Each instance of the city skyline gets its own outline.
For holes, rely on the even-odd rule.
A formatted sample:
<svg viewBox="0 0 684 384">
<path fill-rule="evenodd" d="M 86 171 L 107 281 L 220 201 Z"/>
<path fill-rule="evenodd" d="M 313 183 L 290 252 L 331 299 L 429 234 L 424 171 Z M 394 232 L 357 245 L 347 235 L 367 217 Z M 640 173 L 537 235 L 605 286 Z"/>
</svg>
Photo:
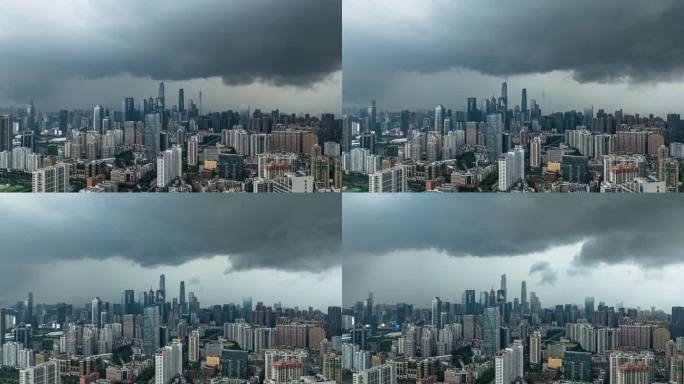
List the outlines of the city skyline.
<svg viewBox="0 0 684 384">
<path fill-rule="evenodd" d="M 501 274 L 506 274 L 514 297 L 520 297 L 520 281 L 526 280 L 528 294 L 535 290 L 543 305 L 580 303 L 586 295 L 611 305 L 621 302 L 630 307 L 667 309 L 681 303 L 674 293 L 680 285 L 678 277 L 684 270 L 684 265 L 677 256 L 681 247 L 675 233 L 681 214 L 676 199 L 642 199 L 620 195 L 611 199 L 547 195 L 540 198 L 464 196 L 454 200 L 444 195 L 394 195 L 381 197 L 350 194 L 343 197 L 343 300 L 346 307 L 373 290 L 385 302 L 406 302 L 426 305 L 432 297 L 439 296 L 444 300 L 459 302 L 464 289 L 489 290 Z M 383 227 L 368 226 L 369 217 L 383 217 Z M 421 223 L 415 226 L 405 220 L 410 217 L 412 223 Z"/>
<path fill-rule="evenodd" d="M 410 2 L 390 2 L 378 0 L 371 2 L 348 1 L 343 4 L 345 19 L 343 26 L 344 104 L 347 108 L 366 107 L 372 99 L 377 99 L 379 110 L 429 109 L 440 103 L 457 110 L 464 108 L 467 97 L 488 98 L 499 94 L 498 86 L 502 80 L 510 81 L 509 106 L 520 105 L 521 89 L 527 88 L 529 98 L 536 99 L 544 112 L 578 110 L 589 104 L 610 111 L 621 109 L 643 114 L 652 113 L 660 115 L 681 111 L 675 101 L 683 96 L 682 78 L 684 68 L 678 64 L 676 41 L 668 37 L 677 35 L 682 28 L 674 16 L 682 5 L 673 1 L 661 2 L 655 7 L 646 9 L 637 5 L 616 7 L 610 2 L 549 3 L 536 0 L 504 4 L 490 3 L 430 1 L 416 7 Z M 613 23 L 604 23 L 606 14 L 612 14 Z M 670 57 L 674 60 L 657 60 L 656 57 Z M 559 22 L 566 27 L 557 28 Z M 569 22 L 581 19 L 582 23 Z"/>
<path fill-rule="evenodd" d="M 254 2 L 240 0 L 231 2 L 209 1 L 201 5 L 182 3 L 171 4 L 122 2 L 93 4 L 86 2 L 39 2 L 8 5 L 0 20 L 8 27 L 8 34 L 0 44 L 10 54 L 0 67 L 3 74 L 0 106 L 23 106 L 34 100 L 39 111 L 64 109 L 91 108 L 96 103 L 115 109 L 125 96 L 146 97 L 156 94 L 156 83 L 164 80 L 172 92 L 184 87 L 187 98 L 197 99 L 201 88 L 205 111 L 226 110 L 228 105 L 252 104 L 267 109 L 283 108 L 298 113 L 338 112 L 341 99 L 341 2 L 337 0 L 326 1 L 296 0 L 286 4 L 274 1 Z M 52 33 L 37 35 L 36 25 L 47 25 Z M 24 42 L 28 37 L 33 43 L 28 45 Z"/>
<path fill-rule="evenodd" d="M 193 290 L 206 303 L 219 303 L 249 294 L 265 302 L 281 301 L 294 305 L 335 305 L 341 300 L 340 217 L 339 196 L 330 195 L 319 198 L 292 198 L 285 204 L 274 198 L 209 198 L 196 200 L 181 196 L 157 197 L 134 196 L 108 200 L 106 205 L 97 197 L 75 196 L 41 197 L 4 196 L 0 202 L 5 215 L 0 227 L 6 236 L 0 274 L 0 305 L 10 305 L 32 290 L 40 302 L 81 302 L 96 295 L 116 300 L 124 289 L 148 289 L 158 275 L 165 274 L 170 281 L 186 281 L 186 292 Z M 303 294 L 313 290 L 319 293 L 315 300 Z M 267 272 L 269 279 L 259 278 Z M 282 290 L 283 284 L 292 289 Z"/>
</svg>

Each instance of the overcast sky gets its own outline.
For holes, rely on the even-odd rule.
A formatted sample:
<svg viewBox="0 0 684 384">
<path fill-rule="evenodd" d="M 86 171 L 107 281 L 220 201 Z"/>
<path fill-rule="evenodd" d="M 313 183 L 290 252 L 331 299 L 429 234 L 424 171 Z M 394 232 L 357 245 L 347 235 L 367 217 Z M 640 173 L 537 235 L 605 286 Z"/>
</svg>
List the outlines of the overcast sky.
<svg viewBox="0 0 684 384">
<path fill-rule="evenodd" d="M 684 96 L 684 51 L 679 37 L 684 31 L 680 16 L 684 10 L 684 3 L 677 0 L 663 0 L 647 6 L 640 0 L 571 1 L 524 0 L 520 1 L 460 0 L 429 0 L 418 2 L 410 0 L 344 0 L 343 5 L 343 30 L 344 106 L 366 106 L 376 97 L 379 110 L 404 108 L 415 109 L 432 108 L 440 102 L 448 108 L 463 109 L 466 97 L 489 98 L 500 95 L 501 80 L 508 79 L 509 106 L 521 105 L 521 88 L 527 88 L 529 97 L 537 100 L 544 113 L 559 110 L 580 109 L 589 103 L 612 112 L 620 107 L 631 113 L 651 113 L 683 112 L 680 101 Z"/>
<path fill-rule="evenodd" d="M 261 0 L 141 1 L 129 0 L 42 0 L 2 4 L 0 48 L 5 53 L 0 64 L 0 105 L 24 105 L 34 98 L 38 111 L 91 107 L 96 104 L 119 109 L 124 96 L 139 98 L 157 96 L 159 80 L 167 81 L 167 105 L 177 105 L 178 88 L 185 88 L 186 99 L 193 98 L 197 104 L 200 87 L 203 92 L 203 111 L 237 108 L 242 102 L 267 110 L 278 107 L 289 112 L 338 112 L 341 101 L 341 0 Z"/>
<path fill-rule="evenodd" d="M 677 197 L 547 195 L 543 196 L 489 196 L 405 195 L 367 196 L 343 195 L 343 298 L 346 306 L 364 298 L 368 291 L 375 291 L 376 302 L 405 302 L 428 306 L 432 297 L 439 296 L 445 301 L 459 302 L 464 289 L 486 290 L 499 288 L 501 274 L 507 273 L 509 297 L 520 297 L 520 282 L 526 279 L 528 292 L 535 291 L 545 306 L 569 303 L 581 304 L 587 295 L 611 305 L 623 302 L 625 306 L 648 308 L 652 306 L 669 311 L 671 306 L 684 304 L 679 294 L 684 288 L 684 268 L 682 227 L 684 223 L 684 207 Z"/>
<path fill-rule="evenodd" d="M 125 196 L 103 199 L 94 196 L 0 196 L 0 209 L 3 213 L 0 228 L 3 237 L 0 261 L 0 305 L 10 305 L 25 298 L 28 291 L 33 291 L 37 303 L 54 303 L 63 301 L 80 304 L 90 300 L 94 295 L 117 303 L 124 289 L 147 290 L 158 287 L 159 275 L 165 273 L 170 297 L 178 297 L 179 281 L 186 280 L 186 292 L 196 291 L 202 305 L 239 302 L 244 295 L 269 304 L 280 300 L 285 305 L 314 306 L 321 308 L 341 302 L 341 261 L 339 252 L 341 231 L 340 196 L 322 194 L 318 196 L 291 196 L 286 199 L 269 197 L 207 196 L 200 199 L 181 196 Z"/>
</svg>

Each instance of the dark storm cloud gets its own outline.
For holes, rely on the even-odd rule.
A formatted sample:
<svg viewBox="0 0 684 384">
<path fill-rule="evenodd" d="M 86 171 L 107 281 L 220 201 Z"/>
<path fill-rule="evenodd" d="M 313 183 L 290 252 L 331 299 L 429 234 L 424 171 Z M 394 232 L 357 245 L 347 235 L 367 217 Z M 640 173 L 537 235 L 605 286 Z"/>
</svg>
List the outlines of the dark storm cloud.
<svg viewBox="0 0 684 384">
<path fill-rule="evenodd" d="M 5 54 L 0 62 L 0 90 L 9 100 L 25 100 L 50 93 L 61 80 L 72 78 L 99 78 L 123 75 L 146 77 L 161 80 L 187 80 L 200 78 L 221 77 L 226 85 L 240 85 L 262 82 L 278 86 L 309 87 L 339 70 L 341 65 L 341 0 L 204 0 L 199 2 L 177 1 L 105 1 L 92 2 L 62 1 L 13 4 L 5 8 L 1 17 L 4 37 L 0 39 L 0 47 Z"/>
<path fill-rule="evenodd" d="M 78 196 L 46 197 L 34 196 L 0 197 L 0 209 L 4 213 L 0 225 L 3 241 L 0 263 L 4 266 L 28 266 L 65 260 L 123 258 L 147 267 L 176 266 L 198 258 L 227 255 L 231 263 L 230 270 L 239 271 L 267 268 L 293 272 L 321 272 L 341 265 L 339 252 L 341 227 L 339 196 L 291 196 L 286 199 L 237 197 L 227 198 L 223 196 L 197 198 L 167 196 L 102 198 Z M 191 284 L 199 284 L 199 278 L 192 279 Z"/>
<path fill-rule="evenodd" d="M 388 74 L 404 71 L 424 73 L 433 73 L 456 68 L 463 68 L 498 77 L 542 73 L 558 70 L 569 71 L 578 82 L 611 82 L 649 83 L 682 79 L 684 72 L 684 51 L 680 37 L 684 32 L 681 16 L 684 12 L 684 1 L 666 0 L 646 3 L 639 0 L 617 0 L 599 1 L 589 0 L 567 1 L 528 0 L 518 1 L 461 1 L 397 2 L 393 8 L 386 1 L 358 1 L 344 2 L 344 11 L 351 21 L 344 24 L 344 98 L 347 103 L 366 102 L 389 79 Z M 368 13 L 378 18 L 374 24 Z M 412 6 L 415 12 L 407 12 Z M 375 8 L 384 8 L 384 13 Z"/>
<path fill-rule="evenodd" d="M 534 263 L 530 268 L 529 273 L 532 276 L 539 276 L 539 284 L 542 285 L 553 284 L 557 279 L 557 275 L 556 271 L 552 269 L 550 263 L 545 261 Z"/>
<path fill-rule="evenodd" d="M 456 257 L 463 256 L 487 257 L 498 256 L 514 256 L 547 251 L 554 247 L 585 242 L 575 260 L 577 268 L 597 266 L 602 263 L 613 264 L 631 263 L 647 268 L 657 268 L 683 262 L 684 236 L 680 235 L 684 222 L 684 206 L 678 196 L 578 196 L 574 195 L 524 196 L 447 196 L 431 194 L 427 195 L 358 196 L 346 194 L 343 199 L 343 259 L 348 260 L 386 254 L 396 251 L 434 249 Z"/>
</svg>

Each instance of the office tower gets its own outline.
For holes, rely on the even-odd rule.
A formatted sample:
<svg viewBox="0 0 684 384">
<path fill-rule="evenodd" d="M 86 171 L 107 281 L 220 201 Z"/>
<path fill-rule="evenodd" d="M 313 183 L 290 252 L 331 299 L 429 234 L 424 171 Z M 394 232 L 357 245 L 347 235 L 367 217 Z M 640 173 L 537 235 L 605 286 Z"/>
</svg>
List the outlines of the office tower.
<svg viewBox="0 0 684 384">
<path fill-rule="evenodd" d="M 232 180 L 243 181 L 245 177 L 244 172 L 244 167 L 243 156 L 236 154 L 223 153 L 218 155 L 217 170 L 218 177 L 223 179 Z"/>
<path fill-rule="evenodd" d="M 434 131 L 440 134 L 444 134 L 444 125 L 445 113 L 444 106 L 440 104 L 435 108 L 434 127 Z"/>
<path fill-rule="evenodd" d="M 93 121 L 92 125 L 93 127 L 93 131 L 94 131 L 101 134 L 103 133 L 103 127 L 102 123 L 103 117 L 103 111 L 102 106 L 98 105 L 95 105 L 93 109 Z"/>
<path fill-rule="evenodd" d="M 406 110 L 402 110 L 400 113 L 400 129 L 403 135 L 405 136 L 408 134 L 410 126 L 410 111 Z"/>
<path fill-rule="evenodd" d="M 388 364 L 390 363 L 380 365 L 357 372 L 353 373 L 352 384 L 392 384 L 395 382 L 393 372 L 392 364 Z"/>
<path fill-rule="evenodd" d="M 186 301 L 185 286 L 185 282 L 181 280 L 180 284 L 179 301 L 181 309 L 181 312 L 185 312 L 186 308 Z"/>
<path fill-rule="evenodd" d="M 501 97 L 504 101 L 503 109 L 505 109 L 508 107 L 507 98 L 507 82 L 505 81 L 503 81 L 501 87 Z"/>
<path fill-rule="evenodd" d="M 574 183 L 587 184 L 589 175 L 588 168 L 588 158 L 584 156 L 563 155 L 561 161 L 561 175 L 564 180 Z"/>
<path fill-rule="evenodd" d="M 672 318 L 670 332 L 672 337 L 675 338 L 679 337 L 684 336 L 684 307 L 680 306 L 672 306 Z"/>
<path fill-rule="evenodd" d="M 70 192 L 69 181 L 69 166 L 63 163 L 58 163 L 58 164 L 38 169 L 32 171 L 32 192 L 36 193 L 40 192 L 45 193 L 51 193 Z"/>
<path fill-rule="evenodd" d="M 144 134 L 145 157 L 150 160 L 154 160 L 157 154 L 160 150 L 160 137 L 162 121 L 160 113 L 153 113 L 145 115 Z"/>
<path fill-rule="evenodd" d="M 431 304 L 432 309 L 431 314 L 431 324 L 432 326 L 437 328 L 441 328 L 440 320 L 440 316 L 442 311 L 442 303 L 439 297 L 434 297 Z"/>
<path fill-rule="evenodd" d="M 0 152 L 5 151 L 11 151 L 13 146 L 14 133 L 13 130 L 14 130 L 11 117 L 4 115 L 0 115 Z"/>
<path fill-rule="evenodd" d="M 342 332 L 342 308 L 337 306 L 329 306 L 327 313 L 327 320 L 326 335 L 329 339 L 334 336 L 340 336 Z"/>
<path fill-rule="evenodd" d="M 24 323 L 28 325 L 33 325 L 34 323 L 33 302 L 33 292 L 29 292 L 27 298 L 24 303 L 26 310 L 25 318 Z"/>
<path fill-rule="evenodd" d="M 199 345 L 200 337 L 199 330 L 195 329 L 196 330 L 192 330 L 190 337 L 189 335 L 188 350 L 188 361 L 196 363 L 199 362 L 200 357 L 199 350 Z"/>
<path fill-rule="evenodd" d="M 220 364 L 223 377 L 238 379 L 244 379 L 248 378 L 248 351 L 222 349 L 220 357 Z"/>
<path fill-rule="evenodd" d="M 134 98 L 132 97 L 127 97 L 123 100 L 122 105 L 122 118 L 124 122 L 130 121 L 134 121 L 136 120 L 135 111 L 135 105 Z"/>
<path fill-rule="evenodd" d="M 7 331 L 6 316 L 5 310 L 4 308 L 0 308 L 0 349 L 1 351 L 3 345 L 5 342 L 5 335 Z"/>
<path fill-rule="evenodd" d="M 182 88 L 179 89 L 178 98 L 178 111 L 182 114 L 185 110 L 185 106 L 184 89 Z"/>
<path fill-rule="evenodd" d="M 122 308 L 124 314 L 134 314 L 136 313 L 135 306 L 135 294 L 133 290 L 125 290 L 123 294 Z"/>
<path fill-rule="evenodd" d="M 367 124 L 366 128 L 363 132 L 372 132 L 376 131 L 377 127 L 376 105 L 376 101 L 372 99 L 372 102 L 367 111 Z"/>
<path fill-rule="evenodd" d="M 484 315 L 483 344 L 483 354 L 486 356 L 493 356 L 500 348 L 500 337 L 499 332 L 501 323 L 499 309 L 498 307 L 491 306 L 484 309 Z"/>
<path fill-rule="evenodd" d="M 527 295 L 526 282 L 524 279 L 521 283 L 521 295 L 520 299 L 521 311 L 523 314 L 527 312 Z"/>
<path fill-rule="evenodd" d="M 160 345 L 160 316 L 159 307 L 155 306 L 149 306 L 144 309 L 143 330 L 143 352 L 149 356 L 153 356 Z"/>
<path fill-rule="evenodd" d="M 585 297 L 585 303 L 584 314 L 585 318 L 588 323 L 593 323 L 594 313 L 594 297 Z"/>
<path fill-rule="evenodd" d="M 34 366 L 28 366 L 20 370 L 19 375 L 19 384 L 61 384 L 61 375 L 58 360 L 51 360 Z"/>
<path fill-rule="evenodd" d="M 527 108 L 527 92 L 526 88 L 523 88 L 522 91 L 521 110 L 524 116 L 525 114 L 526 116 Z"/>
<path fill-rule="evenodd" d="M 541 331 L 534 331 L 530 336 L 530 364 L 542 364 L 541 343 Z"/>
<path fill-rule="evenodd" d="M 341 148 L 343 152 L 350 152 L 352 148 L 353 126 L 353 120 L 347 116 L 343 116 L 343 128 L 342 137 Z"/>
<path fill-rule="evenodd" d="M 165 85 L 163 81 L 159 83 L 159 87 L 158 96 L 160 99 L 164 99 L 165 95 Z"/>
<path fill-rule="evenodd" d="M 503 131 L 503 119 L 501 114 L 488 114 L 485 129 L 485 135 L 487 159 L 492 163 L 496 162 L 503 149 L 502 135 Z"/>
<path fill-rule="evenodd" d="M 242 306 L 242 316 L 244 320 L 248 323 L 250 323 L 252 318 L 252 297 L 243 297 Z"/>
<path fill-rule="evenodd" d="M 381 170 L 371 174 L 369 174 L 369 193 L 405 192 L 408 190 L 406 167 L 399 165 L 391 168 Z"/>
<path fill-rule="evenodd" d="M 565 380 L 584 382 L 591 382 L 592 362 L 591 353 L 587 352 L 569 351 L 565 351 L 563 355 L 563 371 Z"/>
<path fill-rule="evenodd" d="M 466 122 L 474 122 L 479 121 L 479 117 L 477 115 L 477 102 L 475 97 L 468 97 L 467 100 L 466 118 Z"/>
<path fill-rule="evenodd" d="M 178 340 L 174 340 L 168 345 L 159 349 L 155 353 L 155 384 L 169 384 L 174 378 L 182 376 L 183 372 L 182 357 L 182 343 Z"/>
<path fill-rule="evenodd" d="M 374 320 L 374 304 L 373 293 L 369 292 L 366 299 L 364 300 L 363 305 L 364 317 L 363 315 L 364 323 L 367 324 L 373 324 Z M 365 337 L 365 332 L 364 335 Z"/>
<path fill-rule="evenodd" d="M 477 305 L 475 297 L 475 290 L 465 290 L 463 294 L 462 304 L 465 314 L 472 315 L 477 313 Z"/>
<path fill-rule="evenodd" d="M 586 129 L 591 130 L 592 130 L 593 116 L 594 118 L 593 109 L 593 105 L 589 105 L 584 108 L 583 118 L 583 122 Z"/>
<path fill-rule="evenodd" d="M 99 297 L 95 297 L 91 302 L 91 324 L 96 328 L 101 328 L 102 325 L 101 322 L 102 305 L 101 301 Z"/>
<path fill-rule="evenodd" d="M 166 296 L 165 281 L 165 275 L 163 274 L 161 274 L 159 278 L 159 290 L 162 294 L 162 297 L 164 301 L 166 300 Z M 160 93 L 164 94 L 163 93 L 163 81 L 160 86 Z"/>
</svg>

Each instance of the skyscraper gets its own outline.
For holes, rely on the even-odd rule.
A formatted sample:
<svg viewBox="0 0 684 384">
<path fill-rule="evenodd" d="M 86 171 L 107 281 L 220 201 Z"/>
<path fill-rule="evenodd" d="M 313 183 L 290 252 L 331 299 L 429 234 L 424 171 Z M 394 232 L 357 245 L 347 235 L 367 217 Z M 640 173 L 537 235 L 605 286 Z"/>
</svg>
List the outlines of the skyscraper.
<svg viewBox="0 0 684 384">
<path fill-rule="evenodd" d="M 501 288 L 500 288 L 505 294 L 507 290 L 506 278 L 506 274 L 502 274 L 501 277 Z"/>
<path fill-rule="evenodd" d="M 27 298 L 25 302 L 26 311 L 26 315 L 25 324 L 29 324 L 33 326 L 35 325 L 35 322 L 33 310 L 33 292 L 29 292 Z"/>
<path fill-rule="evenodd" d="M 467 122 L 474 122 L 479 121 L 479 119 L 477 115 L 477 101 L 475 97 L 468 97 L 467 99 L 467 103 L 466 118 Z"/>
<path fill-rule="evenodd" d="M 486 356 L 493 356 L 500 348 L 500 337 L 499 333 L 500 327 L 500 321 L 499 308 L 495 306 L 491 306 L 484 309 L 483 349 L 483 354 Z"/>
<path fill-rule="evenodd" d="M 160 150 L 160 137 L 162 121 L 161 120 L 161 113 L 154 113 L 145 115 L 144 136 L 145 155 L 148 160 L 155 160 L 157 154 Z"/>
<path fill-rule="evenodd" d="M 487 120 L 485 128 L 485 135 L 487 159 L 492 163 L 496 162 L 503 149 L 502 143 L 503 121 L 502 114 L 497 113 L 495 114 L 491 114 L 487 116 Z"/>
<path fill-rule="evenodd" d="M 541 349 L 541 331 L 534 331 L 530 336 L 530 364 L 541 364 L 542 360 Z"/>
<path fill-rule="evenodd" d="M 243 297 L 243 302 L 242 307 L 243 317 L 246 322 L 251 322 L 252 310 L 252 297 Z"/>
<path fill-rule="evenodd" d="M 0 350 L 5 342 L 5 334 L 7 330 L 6 325 L 6 321 L 5 317 L 6 317 L 4 308 L 0 308 Z"/>
<path fill-rule="evenodd" d="M 135 294 L 133 290 L 125 290 L 123 294 L 123 301 L 122 303 L 124 314 L 134 314 L 135 312 Z"/>
<path fill-rule="evenodd" d="M 527 312 L 527 297 L 526 282 L 524 279 L 521 283 L 521 299 L 520 297 L 521 313 L 523 313 L 523 314 Z"/>
<path fill-rule="evenodd" d="M 92 300 L 91 305 L 91 324 L 97 328 L 101 328 L 102 325 L 101 322 L 102 305 L 101 301 L 99 297 L 96 297 Z"/>
<path fill-rule="evenodd" d="M 153 356 L 160 345 L 160 317 L 159 308 L 156 306 L 149 306 L 144 309 L 143 330 L 143 352 L 149 356 Z"/>
<path fill-rule="evenodd" d="M 165 284 L 165 275 L 163 274 L 161 274 L 159 278 L 159 291 L 162 292 L 162 296 L 163 300 L 167 300 L 166 299 L 165 291 L 166 293 Z"/>
<path fill-rule="evenodd" d="M 12 120 L 10 116 L 2 115 L 0 118 L 0 151 L 8 151 L 8 152 L 12 150 L 14 136 L 13 131 Z"/>
<path fill-rule="evenodd" d="M 180 284 L 179 303 L 180 303 L 181 311 L 184 312 L 186 311 L 186 303 L 185 286 L 185 282 L 181 280 Z"/>
<path fill-rule="evenodd" d="M 377 129 L 376 112 L 376 101 L 374 100 L 373 99 L 371 104 L 368 108 L 368 121 L 366 129 L 366 131 L 374 131 Z"/>
<path fill-rule="evenodd" d="M 195 329 L 191 333 L 189 337 L 188 348 L 188 361 L 193 362 L 199 362 L 200 355 L 199 352 L 199 343 L 200 337 L 199 330 Z"/>
<path fill-rule="evenodd" d="M 670 332 L 673 339 L 679 337 L 684 336 L 684 307 L 680 306 L 672 306 L 672 319 Z"/>
<path fill-rule="evenodd" d="M 434 129 L 437 133 L 442 134 L 444 133 L 444 125 L 445 113 L 444 106 L 440 104 L 435 109 L 435 114 Z"/>
<path fill-rule="evenodd" d="M 442 307 L 442 303 L 439 297 L 435 297 L 432 301 L 432 310 L 431 315 L 432 313 L 431 322 L 432 326 L 437 328 L 441 328 L 440 319 L 441 314 L 442 310 L 441 305 Z"/>
<path fill-rule="evenodd" d="M 185 110 L 184 90 L 183 88 L 182 88 L 179 89 L 178 100 L 178 111 L 182 114 Z"/>
<path fill-rule="evenodd" d="M 183 372 L 182 359 L 182 345 L 179 340 L 175 340 L 169 345 L 164 347 L 155 352 L 155 384 L 168 384 L 176 377 L 181 376 Z"/>
<path fill-rule="evenodd" d="M 524 116 L 527 112 L 527 92 L 526 88 L 523 88 L 522 91 L 521 110 Z"/>
<path fill-rule="evenodd" d="M 93 131 L 97 132 L 101 134 L 103 133 L 103 126 L 102 122 L 103 116 L 103 111 L 101 106 L 99 105 L 95 105 L 93 109 Z"/>
<path fill-rule="evenodd" d="M 594 297 L 585 297 L 585 305 L 584 312 L 585 318 L 589 324 L 593 322 L 594 312 Z"/>
<path fill-rule="evenodd" d="M 123 104 L 122 113 L 122 117 L 124 121 L 134 121 L 136 117 L 135 116 L 135 107 L 134 98 L 132 97 L 126 97 L 124 100 Z"/>
</svg>

